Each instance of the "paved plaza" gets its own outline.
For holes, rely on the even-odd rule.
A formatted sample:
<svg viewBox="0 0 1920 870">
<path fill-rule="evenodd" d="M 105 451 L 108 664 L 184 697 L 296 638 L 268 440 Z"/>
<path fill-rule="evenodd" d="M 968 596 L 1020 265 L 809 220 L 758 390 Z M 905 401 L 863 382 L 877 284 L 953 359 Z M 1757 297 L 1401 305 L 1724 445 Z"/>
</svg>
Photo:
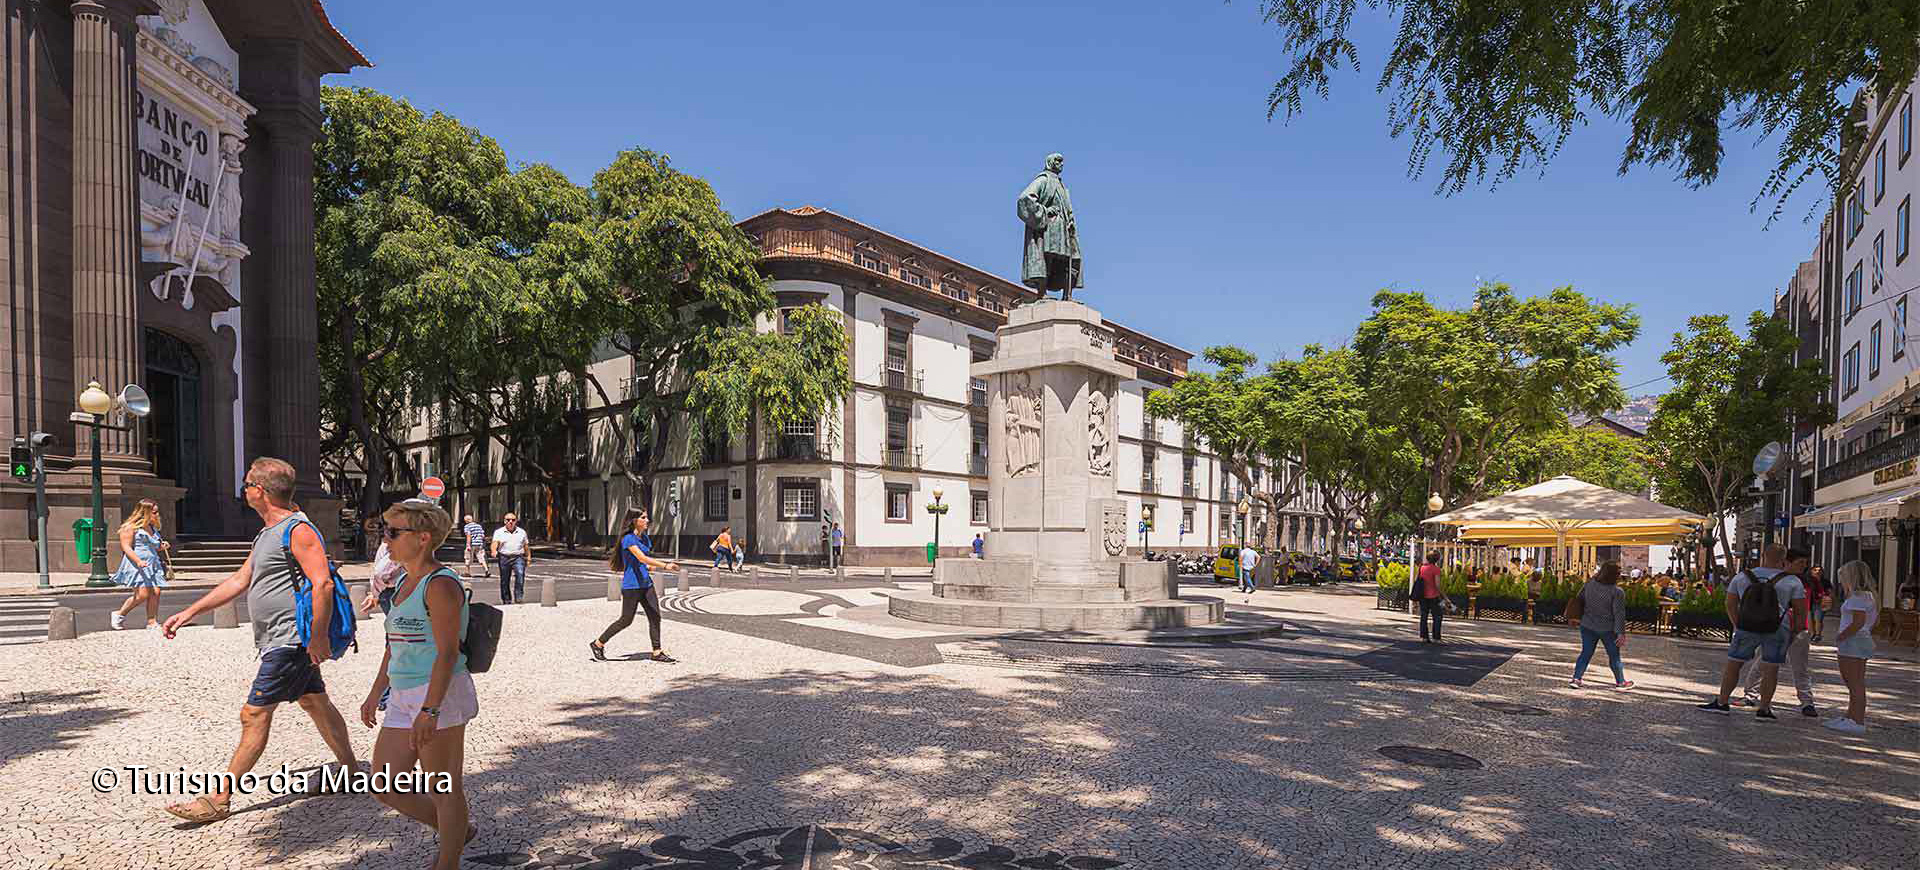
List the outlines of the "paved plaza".
<svg viewBox="0 0 1920 870">
<path fill-rule="evenodd" d="M 1697 712 L 1723 657 L 1715 645 L 1634 636 L 1626 650 L 1636 692 L 1565 689 L 1576 644 L 1565 630 L 1455 621 L 1446 647 L 1422 647 L 1409 616 L 1374 611 L 1372 595 L 1353 590 L 1258 592 L 1251 607 L 1287 622 L 1280 634 L 1227 644 L 1141 644 L 1105 637 L 962 636 L 882 618 L 885 584 L 805 584 L 784 588 L 699 588 L 667 596 L 666 644 L 680 664 L 643 661 L 643 621 L 608 645 L 614 662 L 589 663 L 584 645 L 618 610 L 605 600 L 512 607 L 495 670 L 477 677 L 483 711 L 467 735 L 467 783 L 479 836 L 467 853 L 470 867 L 885 868 L 1664 867 L 1902 868 L 1920 865 L 1920 670 L 1910 659 L 1870 664 L 1873 728 L 1863 739 L 1838 735 L 1783 704 L 1778 723 Z M 93 789 L 95 770 L 141 764 L 164 770 L 221 770 L 237 737 L 236 712 L 254 670 L 248 631 L 192 627 L 173 641 L 137 629 L 0 650 L 0 867 L 421 867 L 431 862 L 431 837 L 363 796 L 238 795 L 231 819 L 196 829 L 160 812 L 168 798 Z M 314 766 L 329 756 L 304 714 L 283 705 L 260 771 Z M 333 698 L 351 721 L 380 658 L 377 621 L 356 653 L 325 670 Z M 1844 700 L 1830 646 L 1813 653 L 1822 704 Z M 351 722 L 357 753 L 370 754 L 373 733 Z"/>
</svg>

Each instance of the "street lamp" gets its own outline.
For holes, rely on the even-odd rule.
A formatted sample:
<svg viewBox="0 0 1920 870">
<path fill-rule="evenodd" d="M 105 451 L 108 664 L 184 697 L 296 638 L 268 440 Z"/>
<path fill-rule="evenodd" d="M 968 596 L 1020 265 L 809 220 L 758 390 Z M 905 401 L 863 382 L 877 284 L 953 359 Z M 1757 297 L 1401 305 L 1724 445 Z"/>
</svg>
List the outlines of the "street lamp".
<svg viewBox="0 0 1920 870">
<path fill-rule="evenodd" d="M 91 566 L 86 587 L 109 587 L 113 585 L 106 571 L 106 556 L 102 464 L 100 448 L 100 428 L 126 429 L 105 423 L 104 416 L 117 405 L 136 417 L 144 417 L 150 409 L 148 397 L 140 387 L 131 384 L 124 386 L 119 397 L 110 396 L 95 379 L 90 381 L 76 400 L 81 413 L 70 414 L 70 422 L 90 427 L 93 523 Z"/>
<path fill-rule="evenodd" d="M 1240 516 L 1240 543 L 1243 547 L 1246 543 L 1246 524 L 1251 505 L 1250 498 L 1243 494 L 1236 505 L 1236 511 Z"/>
<path fill-rule="evenodd" d="M 1439 496 L 1437 492 L 1433 492 L 1427 502 L 1427 506 L 1430 512 L 1436 514 L 1444 508 L 1444 500 Z"/>
<path fill-rule="evenodd" d="M 944 492 L 943 488 L 936 486 L 930 491 L 934 502 L 926 506 L 927 512 L 933 516 L 935 525 L 933 546 L 930 551 L 930 564 L 937 561 L 940 518 L 947 513 L 950 506 L 942 503 Z"/>
</svg>

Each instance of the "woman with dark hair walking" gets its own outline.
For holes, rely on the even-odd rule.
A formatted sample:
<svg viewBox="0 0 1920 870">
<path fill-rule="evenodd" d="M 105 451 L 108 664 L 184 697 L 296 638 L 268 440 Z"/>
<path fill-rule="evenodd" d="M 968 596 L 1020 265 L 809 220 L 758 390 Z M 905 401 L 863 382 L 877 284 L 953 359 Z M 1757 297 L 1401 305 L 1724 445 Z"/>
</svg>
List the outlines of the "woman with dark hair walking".
<svg viewBox="0 0 1920 870">
<path fill-rule="evenodd" d="M 1617 562 L 1609 561 L 1602 564 L 1597 574 L 1583 585 L 1579 595 L 1581 606 L 1578 622 L 1582 647 L 1569 688 L 1582 689 L 1582 680 L 1598 643 L 1604 644 L 1618 690 L 1632 689 L 1635 684 L 1625 679 L 1620 650 L 1625 642 L 1625 595 L 1618 585 L 1620 570 Z"/>
<path fill-rule="evenodd" d="M 648 568 L 667 570 L 672 567 L 669 563 L 650 557 L 650 541 L 646 535 L 649 523 L 647 511 L 631 507 L 626 514 L 627 531 L 620 539 L 618 548 L 609 556 L 609 570 L 623 572 L 621 616 L 610 624 L 600 636 L 589 643 L 591 657 L 597 661 L 606 661 L 605 643 L 632 623 L 637 608 L 643 608 L 647 617 L 652 648 L 651 660 L 662 662 L 677 661 L 664 652 L 661 645 L 661 614 L 657 592 Z"/>
</svg>

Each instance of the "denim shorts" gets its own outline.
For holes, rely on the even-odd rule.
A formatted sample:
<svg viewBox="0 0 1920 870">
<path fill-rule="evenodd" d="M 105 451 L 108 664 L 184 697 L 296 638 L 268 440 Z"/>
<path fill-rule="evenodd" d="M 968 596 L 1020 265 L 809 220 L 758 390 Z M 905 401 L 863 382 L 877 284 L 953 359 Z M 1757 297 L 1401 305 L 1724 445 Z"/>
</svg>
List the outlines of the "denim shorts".
<svg viewBox="0 0 1920 870">
<path fill-rule="evenodd" d="M 319 668 L 313 664 L 306 650 L 301 647 L 280 647 L 264 651 L 259 658 L 259 670 L 248 695 L 247 706 L 269 707 L 282 702 L 295 701 L 306 695 L 326 692 Z"/>
<path fill-rule="evenodd" d="M 1857 631 L 1852 637 L 1836 645 L 1837 656 L 1861 659 L 1870 659 L 1875 648 L 1874 640 L 1867 631 Z"/>
<path fill-rule="evenodd" d="M 1728 654 L 1729 659 L 1743 662 L 1751 660 L 1758 649 L 1765 664 L 1785 664 L 1788 644 L 1791 634 L 1787 625 L 1783 622 L 1782 626 L 1773 633 L 1765 634 L 1750 632 L 1736 628 L 1730 642 Z"/>
</svg>

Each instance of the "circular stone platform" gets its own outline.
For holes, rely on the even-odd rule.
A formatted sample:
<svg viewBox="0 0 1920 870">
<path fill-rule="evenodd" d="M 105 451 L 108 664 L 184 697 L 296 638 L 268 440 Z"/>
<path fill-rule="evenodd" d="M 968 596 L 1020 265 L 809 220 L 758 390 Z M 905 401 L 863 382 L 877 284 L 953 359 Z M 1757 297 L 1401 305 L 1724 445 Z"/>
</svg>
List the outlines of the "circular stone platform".
<svg viewBox="0 0 1920 870">
<path fill-rule="evenodd" d="M 992 601 L 943 598 L 928 592 L 905 592 L 891 595 L 887 611 L 897 618 L 947 625 L 1063 631 L 1088 630 L 1100 631 L 1183 628 L 1216 624 L 1225 619 L 1225 604 L 1221 599 L 1195 596 L 1143 601 L 1069 603 Z"/>
</svg>

